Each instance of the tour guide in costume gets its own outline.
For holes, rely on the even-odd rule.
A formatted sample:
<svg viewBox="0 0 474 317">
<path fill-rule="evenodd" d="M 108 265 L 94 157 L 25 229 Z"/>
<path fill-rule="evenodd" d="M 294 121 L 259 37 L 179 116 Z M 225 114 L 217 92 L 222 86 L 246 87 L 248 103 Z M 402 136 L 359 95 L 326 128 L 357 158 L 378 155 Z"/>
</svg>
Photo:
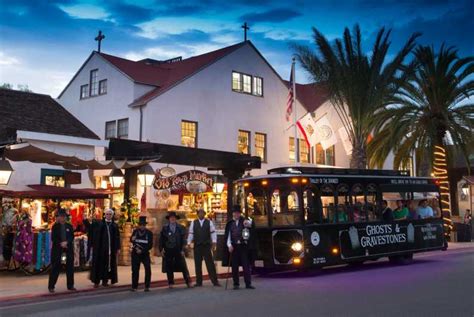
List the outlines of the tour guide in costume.
<svg viewBox="0 0 474 317">
<path fill-rule="evenodd" d="M 90 278 L 96 289 L 101 281 L 103 286 L 108 286 L 109 279 L 113 285 L 118 282 L 117 267 L 117 260 L 120 250 L 120 234 L 118 226 L 113 220 L 114 211 L 111 209 L 106 209 L 104 212 L 104 220 L 100 222 L 95 223 L 91 231 L 92 262 Z"/>
<path fill-rule="evenodd" d="M 74 287 L 74 249 L 73 245 L 74 237 L 74 230 L 71 224 L 66 223 L 67 212 L 63 209 L 59 209 L 57 215 L 56 223 L 52 226 L 51 233 L 52 246 L 51 255 L 51 271 L 50 271 L 48 287 L 50 293 L 54 293 L 55 286 L 60 272 L 63 253 L 66 258 L 67 289 L 72 291 L 76 290 Z"/>
<path fill-rule="evenodd" d="M 174 212 L 169 212 L 166 218 L 169 222 L 168 224 L 164 226 L 160 234 L 159 249 L 163 256 L 162 267 L 162 272 L 167 274 L 169 288 L 172 288 L 174 284 L 174 272 L 182 272 L 185 281 L 188 288 L 191 288 L 191 282 L 184 254 L 184 248 L 186 244 L 186 231 L 184 227 L 177 223 L 178 215 Z"/>
<path fill-rule="evenodd" d="M 239 266 L 242 266 L 244 274 L 244 279 L 247 289 L 255 289 L 255 287 L 251 285 L 251 262 L 252 254 L 255 249 L 255 236 L 254 231 L 255 225 L 251 219 L 243 217 L 241 212 L 241 208 L 238 204 L 232 207 L 232 215 L 233 219 L 226 224 L 225 233 L 226 248 L 224 250 L 223 266 L 227 266 L 231 265 L 234 289 L 235 290 L 239 289 Z"/>
<path fill-rule="evenodd" d="M 132 250 L 131 254 L 132 268 L 132 287 L 131 291 L 136 291 L 138 287 L 140 263 L 143 263 L 145 271 L 145 292 L 149 291 L 151 280 L 151 271 L 150 256 L 149 252 L 153 245 L 153 234 L 150 230 L 146 229 L 146 216 L 140 216 L 139 219 L 138 228 L 134 230 L 132 234 L 130 239 Z"/>
</svg>

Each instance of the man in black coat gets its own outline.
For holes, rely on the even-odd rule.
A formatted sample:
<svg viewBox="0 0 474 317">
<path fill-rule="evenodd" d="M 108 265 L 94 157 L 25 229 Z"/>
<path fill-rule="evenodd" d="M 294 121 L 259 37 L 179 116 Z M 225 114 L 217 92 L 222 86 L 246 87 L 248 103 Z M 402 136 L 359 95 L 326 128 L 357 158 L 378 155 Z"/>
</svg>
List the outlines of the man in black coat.
<svg viewBox="0 0 474 317">
<path fill-rule="evenodd" d="M 74 287 L 74 250 L 73 246 L 74 238 L 74 231 L 72 225 L 66 222 L 67 212 L 63 209 L 59 209 L 57 215 L 56 221 L 51 230 L 52 249 L 51 250 L 51 270 L 49 276 L 48 288 L 50 293 L 55 293 L 55 286 L 57 282 L 61 267 L 62 257 L 66 258 L 67 289 L 72 291 L 76 290 Z"/>
<path fill-rule="evenodd" d="M 91 235 L 92 262 L 90 278 L 93 283 L 95 288 L 99 287 L 101 281 L 103 286 L 108 286 L 109 279 L 113 285 L 118 282 L 117 267 L 117 262 L 120 249 L 120 234 L 118 226 L 113 220 L 114 211 L 111 209 L 106 209 L 104 212 L 104 221 L 92 224 Z"/>
<path fill-rule="evenodd" d="M 202 262 L 204 259 L 210 279 L 214 286 L 220 286 L 217 277 L 216 268 L 213 259 L 212 251 L 216 249 L 217 235 L 215 227 L 212 221 L 205 218 L 205 212 L 202 208 L 197 211 L 198 218 L 192 222 L 189 228 L 188 241 L 188 247 L 194 241 L 194 257 L 196 277 L 196 282 L 195 286 L 200 287 L 202 286 Z"/>
<path fill-rule="evenodd" d="M 138 228 L 133 231 L 130 241 L 132 244 L 131 260 L 132 262 L 132 286 L 131 291 L 136 291 L 138 287 L 140 265 L 142 262 L 145 270 L 145 292 L 149 291 L 151 280 L 151 269 L 150 256 L 149 252 L 153 245 L 153 234 L 150 230 L 146 229 L 146 216 L 140 216 L 139 219 Z"/>
<path fill-rule="evenodd" d="M 169 288 L 172 288 L 174 284 L 174 272 L 182 272 L 188 288 L 191 288 L 191 282 L 185 258 L 184 248 L 186 244 L 185 235 L 186 237 L 186 231 L 184 227 L 177 223 L 178 215 L 174 212 L 170 212 L 165 218 L 170 222 L 164 226 L 160 234 L 159 249 L 163 256 L 162 267 L 162 272 L 167 274 Z"/>
<path fill-rule="evenodd" d="M 238 290 L 240 286 L 239 279 L 239 266 L 242 266 L 244 274 L 244 279 L 247 289 L 256 289 L 251 283 L 251 254 L 254 248 L 254 241 L 255 235 L 254 231 L 255 225 L 251 219 L 242 216 L 240 205 L 232 206 L 232 211 L 233 219 L 226 224 L 225 233 L 225 238 L 226 248 L 224 248 L 224 255 L 223 266 L 231 265 L 232 271 L 234 290 Z"/>
</svg>

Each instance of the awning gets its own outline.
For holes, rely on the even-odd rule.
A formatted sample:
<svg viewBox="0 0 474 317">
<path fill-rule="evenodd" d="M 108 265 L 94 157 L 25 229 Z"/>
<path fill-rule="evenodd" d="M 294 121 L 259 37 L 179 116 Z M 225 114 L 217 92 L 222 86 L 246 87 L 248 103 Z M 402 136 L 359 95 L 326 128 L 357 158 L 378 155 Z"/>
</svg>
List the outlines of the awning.
<svg viewBox="0 0 474 317">
<path fill-rule="evenodd" d="M 61 166 L 65 169 L 74 170 L 95 169 L 123 169 L 141 166 L 152 162 L 156 159 L 138 160 L 101 160 L 97 159 L 92 151 L 88 151 L 78 152 L 77 147 L 55 146 L 40 142 L 29 141 L 24 143 L 16 144 L 8 146 L 5 150 L 5 157 L 12 161 L 29 161 L 35 163 L 44 163 L 52 165 Z"/>
<path fill-rule="evenodd" d="M 4 196 L 14 198 L 40 198 L 45 199 L 49 198 L 54 199 L 101 199 L 108 198 L 114 191 L 95 189 L 77 189 L 60 187 L 44 185 L 29 185 L 21 189 L 0 189 L 0 196 Z"/>
</svg>

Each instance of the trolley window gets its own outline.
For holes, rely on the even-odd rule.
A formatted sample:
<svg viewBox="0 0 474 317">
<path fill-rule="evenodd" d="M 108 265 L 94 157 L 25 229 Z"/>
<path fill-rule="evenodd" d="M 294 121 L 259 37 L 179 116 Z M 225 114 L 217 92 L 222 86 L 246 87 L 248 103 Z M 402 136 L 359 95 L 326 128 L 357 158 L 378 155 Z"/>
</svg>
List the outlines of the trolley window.
<svg viewBox="0 0 474 317">
<path fill-rule="evenodd" d="M 335 214 L 335 204 L 334 189 L 332 185 L 326 184 L 327 185 L 322 185 L 320 188 L 320 193 L 322 208 L 322 214 L 323 222 L 327 223 L 332 221 L 333 218 L 334 220 Z"/>
<path fill-rule="evenodd" d="M 302 219 L 301 200 L 297 192 L 294 188 L 286 187 L 274 189 L 272 193 L 271 200 L 272 216 L 273 226 L 287 226 L 302 225 L 303 223 Z"/>
<path fill-rule="evenodd" d="M 307 224 L 320 223 L 322 222 L 321 212 L 322 210 L 322 204 L 321 197 L 317 189 L 314 185 L 313 187 L 305 189 L 303 193 L 303 205 L 304 209 L 305 221 Z"/>
<path fill-rule="evenodd" d="M 265 191 L 261 188 L 251 188 L 248 192 L 246 199 L 247 211 L 247 215 L 252 218 L 255 222 L 256 227 L 268 227 L 267 199 Z"/>
</svg>

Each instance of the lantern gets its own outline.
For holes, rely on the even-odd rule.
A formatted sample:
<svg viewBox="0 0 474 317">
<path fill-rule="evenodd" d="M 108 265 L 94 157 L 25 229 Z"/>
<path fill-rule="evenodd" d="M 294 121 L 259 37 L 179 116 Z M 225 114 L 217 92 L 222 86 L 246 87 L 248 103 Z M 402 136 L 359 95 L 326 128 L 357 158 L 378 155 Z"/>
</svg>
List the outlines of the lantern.
<svg viewBox="0 0 474 317">
<path fill-rule="evenodd" d="M 109 176 L 109 180 L 112 187 L 115 188 L 119 188 L 121 185 L 124 179 L 124 175 L 121 169 L 113 169 L 110 174 Z"/>
<path fill-rule="evenodd" d="M 137 176 L 140 183 L 143 187 L 148 187 L 152 185 L 155 176 L 155 172 L 152 167 L 148 164 L 141 166 L 140 168 Z"/>
<path fill-rule="evenodd" d="M 9 161 L 5 160 L 6 159 L 1 159 L 0 162 L 0 185 L 8 185 L 10 179 L 13 172 L 13 169 Z"/>
</svg>

